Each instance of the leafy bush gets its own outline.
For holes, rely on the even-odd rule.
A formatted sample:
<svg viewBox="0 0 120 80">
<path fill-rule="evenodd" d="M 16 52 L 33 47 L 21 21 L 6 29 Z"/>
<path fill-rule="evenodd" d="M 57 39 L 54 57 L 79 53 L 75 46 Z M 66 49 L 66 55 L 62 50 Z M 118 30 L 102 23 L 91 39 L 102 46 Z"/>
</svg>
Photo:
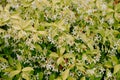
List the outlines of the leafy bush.
<svg viewBox="0 0 120 80">
<path fill-rule="evenodd" d="M 29 80 L 120 80 L 120 22 L 120 5 L 119 0 L 1 0 L 0 3 L 0 79 L 7 80 L 24 80 L 22 79 Z"/>
</svg>

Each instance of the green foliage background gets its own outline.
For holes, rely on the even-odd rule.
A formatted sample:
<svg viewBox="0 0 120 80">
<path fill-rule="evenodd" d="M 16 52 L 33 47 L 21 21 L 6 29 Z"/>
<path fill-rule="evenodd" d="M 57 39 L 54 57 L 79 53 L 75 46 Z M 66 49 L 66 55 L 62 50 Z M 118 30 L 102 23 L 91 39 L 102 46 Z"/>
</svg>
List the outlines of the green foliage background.
<svg viewBox="0 0 120 80">
<path fill-rule="evenodd" d="M 0 80 L 58 80 L 120 80 L 120 5 L 119 0 L 0 0 Z"/>
</svg>

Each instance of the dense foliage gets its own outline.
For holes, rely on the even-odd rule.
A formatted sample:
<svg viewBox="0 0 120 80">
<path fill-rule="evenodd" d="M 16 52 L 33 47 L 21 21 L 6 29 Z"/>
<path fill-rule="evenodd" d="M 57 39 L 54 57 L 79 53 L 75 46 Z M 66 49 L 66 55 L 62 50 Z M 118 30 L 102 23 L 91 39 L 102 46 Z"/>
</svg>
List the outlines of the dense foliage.
<svg viewBox="0 0 120 80">
<path fill-rule="evenodd" d="M 0 80 L 58 80 L 120 80 L 120 5 L 119 0 L 0 0 Z"/>
</svg>

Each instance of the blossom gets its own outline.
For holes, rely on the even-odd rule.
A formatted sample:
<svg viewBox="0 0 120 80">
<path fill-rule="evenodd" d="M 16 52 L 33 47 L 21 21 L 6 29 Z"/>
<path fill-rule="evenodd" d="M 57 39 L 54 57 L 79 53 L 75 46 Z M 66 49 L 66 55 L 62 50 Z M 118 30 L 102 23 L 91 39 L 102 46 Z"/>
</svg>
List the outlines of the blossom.
<svg viewBox="0 0 120 80">
<path fill-rule="evenodd" d="M 102 10 L 106 10 L 107 8 L 106 4 L 102 4 L 101 6 Z"/>
<path fill-rule="evenodd" d="M 22 60 L 22 56 L 21 56 L 17 54 L 17 58 L 20 62 Z"/>
<path fill-rule="evenodd" d="M 112 18 L 111 18 L 108 20 L 109 24 L 113 24 L 114 23 L 114 19 Z"/>
<path fill-rule="evenodd" d="M 90 9 L 87 11 L 88 15 L 91 15 L 93 11 L 94 10 Z"/>
<path fill-rule="evenodd" d="M 91 75 L 95 74 L 95 68 L 91 69 L 89 69 L 88 68 L 87 73 Z"/>
</svg>

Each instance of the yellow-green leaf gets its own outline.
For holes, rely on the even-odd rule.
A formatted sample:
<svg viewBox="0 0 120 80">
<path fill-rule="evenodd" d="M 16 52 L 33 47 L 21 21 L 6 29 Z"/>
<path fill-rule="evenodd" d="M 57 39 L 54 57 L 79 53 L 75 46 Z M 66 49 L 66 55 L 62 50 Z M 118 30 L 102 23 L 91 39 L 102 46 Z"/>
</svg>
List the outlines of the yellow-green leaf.
<svg viewBox="0 0 120 80">
<path fill-rule="evenodd" d="M 21 70 L 23 71 L 31 71 L 35 70 L 31 67 L 26 67 Z"/>
<path fill-rule="evenodd" d="M 21 72 L 20 70 L 13 70 L 15 71 L 11 71 L 9 75 L 11 79 L 12 77 L 13 79 L 13 77 Z"/>
<path fill-rule="evenodd" d="M 58 66 L 60 64 L 64 61 L 63 57 L 59 57 L 57 61 Z"/>
<path fill-rule="evenodd" d="M 115 19 L 119 22 L 120 20 L 120 13 L 115 12 L 115 16 L 114 14 Z"/>
<path fill-rule="evenodd" d="M 44 35 L 44 36 L 48 34 L 47 33 L 46 31 L 38 31 L 38 35 L 41 35 L 39 36 Z"/>
<path fill-rule="evenodd" d="M 62 80 L 61 77 L 56 77 L 58 78 L 54 79 L 55 80 Z"/>
<path fill-rule="evenodd" d="M 0 62 L 3 62 L 8 63 L 8 61 L 4 58 L 0 57 Z"/>
<path fill-rule="evenodd" d="M 85 79 L 87 78 L 83 77 L 79 80 L 87 80 Z"/>
<path fill-rule="evenodd" d="M 77 69 L 81 71 L 81 72 L 85 72 L 85 68 L 82 66 L 77 66 Z"/>
<path fill-rule="evenodd" d="M 105 62 L 104 66 L 107 68 L 112 68 L 112 65 L 110 61 L 106 61 L 108 62 Z"/>
<path fill-rule="evenodd" d="M 53 52 L 50 54 L 50 57 L 54 57 L 55 58 L 59 57 L 57 53 Z"/>
<path fill-rule="evenodd" d="M 43 72 L 40 72 L 39 75 L 39 80 L 42 80 L 44 75 Z"/>
<path fill-rule="evenodd" d="M 68 78 L 69 74 L 69 69 L 65 70 L 62 74 L 62 79 L 65 80 Z"/>
<path fill-rule="evenodd" d="M 29 78 L 29 74 L 28 73 L 24 73 L 23 71 L 22 75 L 22 79 L 23 78 L 26 80 L 31 80 Z"/>
<path fill-rule="evenodd" d="M 19 61 L 18 61 L 16 65 L 17 69 L 17 70 L 21 70 L 21 65 Z"/>
<path fill-rule="evenodd" d="M 10 67 L 9 67 L 5 69 L 4 68 L 3 72 L 11 72 L 13 69 Z"/>
<path fill-rule="evenodd" d="M 118 64 L 118 60 L 116 56 L 111 56 L 111 61 L 113 62 L 113 66 L 114 65 Z"/>
<path fill-rule="evenodd" d="M 74 54 L 66 53 L 68 54 L 64 54 L 64 58 L 74 58 Z"/>
<path fill-rule="evenodd" d="M 62 55 L 65 51 L 65 47 L 61 47 L 60 50 L 60 54 Z"/>
<path fill-rule="evenodd" d="M 69 75 L 68 80 L 76 80 L 76 78 L 70 76 Z"/>
<path fill-rule="evenodd" d="M 113 74 L 116 74 L 119 70 L 120 72 L 120 64 L 114 66 L 114 70 Z"/>
</svg>

